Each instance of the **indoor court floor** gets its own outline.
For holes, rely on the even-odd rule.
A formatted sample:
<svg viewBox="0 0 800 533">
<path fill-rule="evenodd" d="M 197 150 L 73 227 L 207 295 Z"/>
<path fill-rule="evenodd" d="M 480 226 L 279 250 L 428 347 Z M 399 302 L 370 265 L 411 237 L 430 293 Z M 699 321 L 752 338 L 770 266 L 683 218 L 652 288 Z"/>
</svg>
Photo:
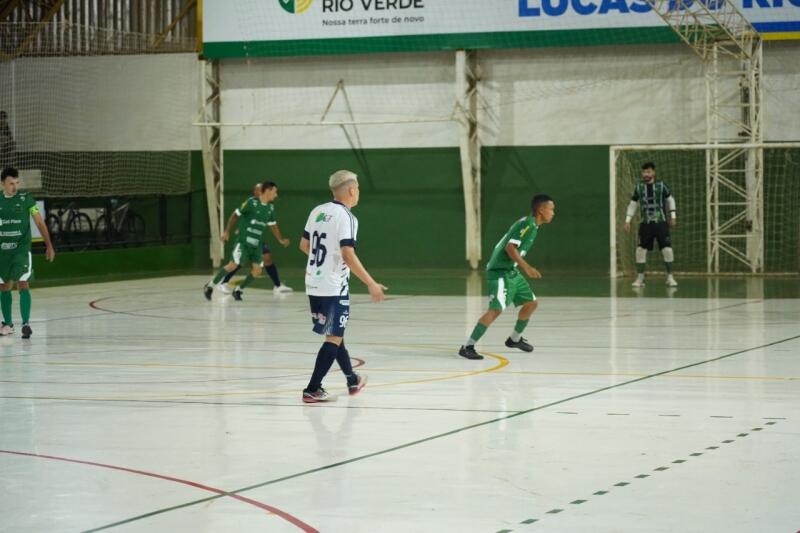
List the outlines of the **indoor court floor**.
<svg viewBox="0 0 800 533">
<path fill-rule="evenodd" d="M 346 341 L 358 371 L 370 378 L 362 394 L 350 398 L 336 364 L 325 381 L 326 390 L 339 395 L 334 403 L 307 405 L 300 400 L 321 341 L 311 330 L 306 297 L 300 292 L 280 298 L 265 290 L 249 289 L 241 303 L 218 294 L 208 303 L 200 292 L 206 276 L 181 277 L 34 289 L 33 338 L 0 337 L 0 531 L 13 533 L 58 531 L 195 532 L 301 531 L 348 532 L 798 532 L 800 524 L 800 298 L 768 298 L 763 287 L 746 288 L 736 297 L 686 297 L 652 285 L 638 296 L 624 279 L 607 296 L 545 295 L 525 335 L 537 348 L 532 354 L 508 350 L 503 343 L 515 321 L 510 312 L 500 318 L 477 346 L 486 359 L 472 362 L 455 354 L 486 305 L 478 283 L 467 281 L 461 294 L 389 294 L 384 304 L 371 304 L 365 294 L 354 294 Z"/>
</svg>

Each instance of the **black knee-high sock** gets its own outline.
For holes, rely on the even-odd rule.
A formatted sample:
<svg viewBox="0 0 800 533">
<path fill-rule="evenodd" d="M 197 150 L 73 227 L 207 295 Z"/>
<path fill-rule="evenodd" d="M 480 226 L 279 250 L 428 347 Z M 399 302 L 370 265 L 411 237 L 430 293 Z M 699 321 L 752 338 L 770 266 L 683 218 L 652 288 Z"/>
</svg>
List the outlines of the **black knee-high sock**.
<svg viewBox="0 0 800 533">
<path fill-rule="evenodd" d="M 351 377 L 354 373 L 351 362 L 350 358 L 349 353 L 346 348 L 344 342 L 338 347 L 336 360 L 340 368 L 346 377 Z"/>
<path fill-rule="evenodd" d="M 325 342 L 320 349 L 316 358 L 315 367 L 308 385 L 307 389 L 312 392 L 317 390 L 321 387 L 323 379 L 336 359 L 338 351 L 338 346 L 330 342 Z"/>
<path fill-rule="evenodd" d="M 233 276 L 240 270 L 241 266 L 242 265 L 237 265 L 236 269 L 230 272 L 225 275 L 222 281 L 222 283 L 228 283 Z"/>
<path fill-rule="evenodd" d="M 276 265 L 274 263 L 264 267 L 264 270 L 270 278 L 276 287 L 281 285 Z"/>
</svg>

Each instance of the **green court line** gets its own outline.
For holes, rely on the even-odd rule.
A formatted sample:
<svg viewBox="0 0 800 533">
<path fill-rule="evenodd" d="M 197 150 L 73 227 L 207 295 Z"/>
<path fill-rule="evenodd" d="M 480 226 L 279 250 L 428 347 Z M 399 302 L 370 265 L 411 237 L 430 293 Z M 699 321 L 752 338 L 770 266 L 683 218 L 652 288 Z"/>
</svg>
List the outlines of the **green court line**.
<svg viewBox="0 0 800 533">
<path fill-rule="evenodd" d="M 224 494 L 212 496 L 169 507 L 160 509 L 88 530 L 83 533 L 90 533 L 108 529 L 161 514 L 197 505 L 225 497 L 231 494 L 238 494 L 271 485 L 343 466 L 371 458 L 380 456 L 428 442 L 528 414 L 579 399 L 683 370 L 722 360 L 743 354 L 800 339 L 800 334 L 790 337 L 705 360 L 689 364 L 600 388 L 518 412 L 452 430 L 346 460 L 303 471 L 245 487 Z M 562 511 L 553 509 L 557 512 Z"/>
<path fill-rule="evenodd" d="M 588 499 L 578 499 L 570 502 L 570 504 L 575 505 L 579 505 L 588 502 Z M 627 482 L 621 482 L 613 485 L 617 487 L 623 487 L 631 484 Z M 550 514 L 562 513 L 563 509 L 553 509 L 547 513 Z M 643 479 L 651 476 L 648 474 L 641 474 L 634 477 L 637 479 Z M 601 490 L 593 493 L 595 495 L 603 495 L 608 494 L 608 491 Z M 528 524 L 536 521 L 536 519 L 529 519 L 519 523 L 522 524 Z M 660 467 L 653 470 L 657 471 L 663 471 L 668 470 L 668 467 Z M 675 463 L 682 463 L 687 461 L 680 459 L 672 462 Z M 691 456 L 700 456 L 704 454 L 697 452 L 699 453 L 692 453 Z M 713 446 L 706 449 L 712 448 L 716 449 L 719 447 Z"/>
<path fill-rule="evenodd" d="M 710 309 L 691 313 L 685 315 L 686 317 L 709 313 L 716 311 L 725 310 L 737 307 L 748 305 L 755 303 L 762 303 L 765 301 L 760 299 L 758 300 L 748 301 Z"/>
</svg>

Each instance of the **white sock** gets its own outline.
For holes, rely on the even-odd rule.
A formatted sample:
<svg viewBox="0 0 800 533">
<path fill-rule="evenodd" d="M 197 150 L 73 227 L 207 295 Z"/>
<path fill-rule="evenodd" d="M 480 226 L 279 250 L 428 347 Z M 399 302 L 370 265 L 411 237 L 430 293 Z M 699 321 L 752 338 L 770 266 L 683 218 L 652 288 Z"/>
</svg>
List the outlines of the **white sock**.
<svg viewBox="0 0 800 533">
<path fill-rule="evenodd" d="M 520 333 L 515 330 L 513 330 L 510 336 L 510 338 L 512 341 L 513 342 L 519 342 L 519 341 L 521 338 L 521 333 Z"/>
<path fill-rule="evenodd" d="M 477 341 L 469 337 L 465 344 L 465 346 L 475 346 L 477 342 Z"/>
</svg>

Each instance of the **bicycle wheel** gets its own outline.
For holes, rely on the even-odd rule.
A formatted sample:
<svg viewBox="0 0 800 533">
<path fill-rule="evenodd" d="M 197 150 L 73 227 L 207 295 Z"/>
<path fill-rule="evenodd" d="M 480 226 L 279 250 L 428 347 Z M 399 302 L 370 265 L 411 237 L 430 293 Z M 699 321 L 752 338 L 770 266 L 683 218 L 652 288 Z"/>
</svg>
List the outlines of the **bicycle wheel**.
<svg viewBox="0 0 800 533">
<path fill-rule="evenodd" d="M 74 212 L 69 221 L 68 226 L 69 243 L 74 245 L 74 249 L 85 250 L 94 237 L 93 230 L 93 226 L 91 220 L 87 214 L 80 212 Z"/>
<path fill-rule="evenodd" d="M 62 237 L 62 231 L 61 222 L 58 216 L 52 213 L 51 213 L 46 216 L 45 220 L 45 224 L 47 228 L 53 242 L 60 242 Z"/>
<path fill-rule="evenodd" d="M 125 237 L 125 241 L 131 244 L 141 244 L 145 240 L 146 232 L 145 222 L 142 216 L 141 216 L 128 210 L 123 223 L 123 234 Z"/>
<path fill-rule="evenodd" d="M 96 219 L 94 233 L 98 247 L 101 247 L 106 244 L 110 244 L 113 240 L 113 236 L 110 232 L 107 222 L 107 218 L 105 214 L 102 214 Z"/>
</svg>

